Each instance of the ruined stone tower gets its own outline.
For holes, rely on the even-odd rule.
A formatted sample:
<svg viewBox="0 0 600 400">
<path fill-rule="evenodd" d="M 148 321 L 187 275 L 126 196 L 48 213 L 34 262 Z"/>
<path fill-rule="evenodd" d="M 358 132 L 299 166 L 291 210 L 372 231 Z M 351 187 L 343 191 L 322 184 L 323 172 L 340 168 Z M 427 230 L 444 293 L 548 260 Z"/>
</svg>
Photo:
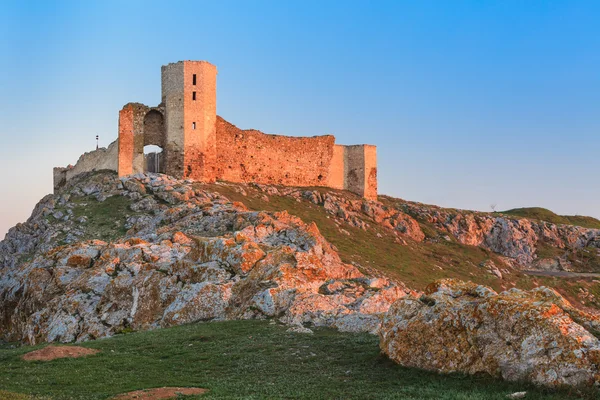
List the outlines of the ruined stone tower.
<svg viewBox="0 0 600 400">
<path fill-rule="evenodd" d="M 216 115 L 216 67 L 207 61 L 179 61 L 161 67 L 161 102 L 156 108 L 138 103 L 128 103 L 119 111 L 119 136 L 117 145 L 85 154 L 75 166 L 55 169 L 55 188 L 60 187 L 77 174 L 98 168 L 118 170 L 119 176 L 148 172 L 163 173 L 179 178 L 186 178 L 206 182 L 218 180 L 292 186 L 321 186 L 348 190 L 368 199 L 377 199 L 377 164 L 376 147 L 371 145 L 355 145 L 347 146 L 336 144 L 334 135 L 295 137 L 265 134 L 256 130 L 242 130 Z M 144 155 L 144 146 L 158 146 L 163 151 Z"/>
<path fill-rule="evenodd" d="M 183 177 L 212 183 L 216 177 L 216 80 L 217 70 L 215 66 L 205 61 L 183 61 L 162 66 L 162 103 L 165 107 L 166 125 L 166 169 L 170 175 Z"/>
</svg>

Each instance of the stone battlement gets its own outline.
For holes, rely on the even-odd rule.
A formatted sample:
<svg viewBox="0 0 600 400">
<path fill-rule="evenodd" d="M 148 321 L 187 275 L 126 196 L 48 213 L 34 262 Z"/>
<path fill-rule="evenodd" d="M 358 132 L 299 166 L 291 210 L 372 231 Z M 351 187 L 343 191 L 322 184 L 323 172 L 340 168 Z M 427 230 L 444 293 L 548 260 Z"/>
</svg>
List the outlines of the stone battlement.
<svg viewBox="0 0 600 400">
<path fill-rule="evenodd" d="M 118 146 L 111 145 L 110 150 L 94 156 L 87 155 L 84 163 L 67 170 L 55 169 L 55 187 L 71 178 L 74 172 L 84 172 L 94 169 L 94 165 L 100 165 L 117 171 L 120 176 L 146 172 L 160 172 L 179 178 L 187 178 L 207 182 L 218 180 L 294 186 L 321 186 L 348 190 L 370 199 L 377 199 L 377 170 L 376 147 L 371 145 L 359 145 L 345 146 L 335 144 L 335 137 L 331 135 L 307 137 L 295 137 L 266 134 L 256 130 L 242 130 L 216 115 L 216 85 L 217 67 L 206 61 L 179 61 L 161 67 L 161 102 L 156 108 L 139 103 L 128 103 L 119 111 L 119 131 Z M 152 156 L 151 163 L 144 155 L 144 147 L 150 145 L 159 146 L 163 152 Z"/>
</svg>

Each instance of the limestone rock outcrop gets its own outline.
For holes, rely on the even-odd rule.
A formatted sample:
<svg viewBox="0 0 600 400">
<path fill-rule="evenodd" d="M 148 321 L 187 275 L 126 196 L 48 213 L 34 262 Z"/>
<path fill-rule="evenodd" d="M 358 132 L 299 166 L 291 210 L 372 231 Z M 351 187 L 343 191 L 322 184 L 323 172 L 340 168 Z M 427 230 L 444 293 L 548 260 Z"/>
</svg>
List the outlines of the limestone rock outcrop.
<svg viewBox="0 0 600 400">
<path fill-rule="evenodd" d="M 295 198 L 298 201 L 307 201 L 320 206 L 335 219 L 365 230 L 375 226 L 379 226 L 389 229 L 402 239 L 406 238 L 417 242 L 447 240 L 453 239 L 462 244 L 482 247 L 510 259 L 510 264 L 523 269 L 586 272 L 595 272 L 584 265 L 577 265 L 569 261 L 566 256 L 569 251 L 588 249 L 600 256 L 600 230 L 570 225 L 561 225 L 523 218 L 516 218 L 506 215 L 464 210 L 450 209 L 382 196 L 376 201 L 360 198 L 353 198 L 335 191 L 327 190 L 278 187 L 267 185 L 252 185 L 268 195 L 275 195 Z M 544 246 L 552 248 L 556 254 L 548 259 L 541 255 L 539 249 Z M 434 237 L 427 237 L 424 232 L 424 226 L 435 228 Z"/>
<path fill-rule="evenodd" d="M 581 386 L 597 384 L 600 379 L 600 342 L 589 330 L 597 332 L 598 317 L 576 310 L 563 298 L 553 290 L 543 287 L 528 291 L 513 289 L 498 294 L 489 288 L 468 282 L 446 279 L 431 284 L 422 296 L 407 296 L 394 303 L 385 315 L 380 332 L 380 344 L 382 351 L 395 361 L 403 365 L 441 372 L 485 373 L 512 381 L 525 380 L 541 385 L 555 387 L 564 385 Z"/>
<path fill-rule="evenodd" d="M 18 340 L 29 343 L 48 341 L 69 342 L 105 337 L 124 331 L 152 329 L 198 321 L 274 317 L 294 326 L 332 326 L 345 331 L 378 331 L 380 316 L 396 300 L 408 294 L 409 290 L 386 279 L 366 277 L 354 266 L 344 263 L 316 227 L 284 212 L 271 213 L 248 211 L 243 204 L 232 202 L 218 194 L 195 188 L 193 183 L 155 174 L 131 176 L 119 179 L 112 173 L 97 173 L 73 179 L 56 196 L 48 196 L 41 201 L 28 221 L 12 229 L 0 246 L 0 337 L 5 340 Z M 112 201 L 117 205 L 127 203 L 124 213 L 109 219 L 110 211 L 102 205 Z M 105 240 L 94 239 L 98 234 L 114 236 Z"/>
<path fill-rule="evenodd" d="M 451 210 L 419 203 L 402 201 L 399 206 L 404 212 L 420 221 L 424 221 L 443 231 L 447 232 L 463 244 L 483 247 L 502 255 L 516 260 L 519 265 L 529 267 L 540 258 L 537 252 L 541 244 L 564 250 L 573 249 L 581 249 L 589 246 L 596 249 L 600 248 L 598 240 L 600 236 L 600 230 L 570 225 L 557 225 L 552 223 L 521 218 L 514 218 L 504 215 L 494 215 L 489 213 L 460 210 Z M 568 270 L 568 266 L 563 263 L 563 267 Z M 559 264 L 556 269 L 562 269 Z"/>
</svg>

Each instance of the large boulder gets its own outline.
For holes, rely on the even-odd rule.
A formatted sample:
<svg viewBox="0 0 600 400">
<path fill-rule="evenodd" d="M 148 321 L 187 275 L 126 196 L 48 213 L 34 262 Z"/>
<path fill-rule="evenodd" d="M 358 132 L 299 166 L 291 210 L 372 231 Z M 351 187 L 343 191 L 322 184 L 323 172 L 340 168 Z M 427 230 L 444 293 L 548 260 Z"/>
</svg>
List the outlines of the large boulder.
<svg viewBox="0 0 600 400">
<path fill-rule="evenodd" d="M 498 294 L 488 287 L 447 279 L 432 283 L 422 296 L 407 296 L 395 302 L 384 316 L 380 332 L 380 344 L 382 351 L 399 364 L 445 373 L 458 372 L 470 374 L 485 373 L 511 381 L 524 380 L 541 385 L 553 387 L 565 385 L 575 386 L 596 384 L 600 379 L 600 341 L 583 326 L 592 330 L 598 326 L 598 317 L 574 309 L 568 302 L 553 290 L 543 287 L 528 291 L 514 289 Z"/>
</svg>

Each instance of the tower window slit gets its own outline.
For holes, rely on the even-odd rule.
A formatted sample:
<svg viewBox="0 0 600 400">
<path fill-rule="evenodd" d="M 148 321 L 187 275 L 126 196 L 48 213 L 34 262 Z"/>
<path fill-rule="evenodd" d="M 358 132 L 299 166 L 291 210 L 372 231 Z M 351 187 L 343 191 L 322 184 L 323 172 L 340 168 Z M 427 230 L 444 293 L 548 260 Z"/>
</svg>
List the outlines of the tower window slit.
<svg viewBox="0 0 600 400">
<path fill-rule="evenodd" d="M 196 85 L 197 81 L 196 76 L 196 74 L 193 74 L 193 85 Z"/>
<path fill-rule="evenodd" d="M 195 102 L 196 98 L 196 92 L 194 92 L 196 91 L 192 92 L 192 100 L 194 100 Z"/>
</svg>

